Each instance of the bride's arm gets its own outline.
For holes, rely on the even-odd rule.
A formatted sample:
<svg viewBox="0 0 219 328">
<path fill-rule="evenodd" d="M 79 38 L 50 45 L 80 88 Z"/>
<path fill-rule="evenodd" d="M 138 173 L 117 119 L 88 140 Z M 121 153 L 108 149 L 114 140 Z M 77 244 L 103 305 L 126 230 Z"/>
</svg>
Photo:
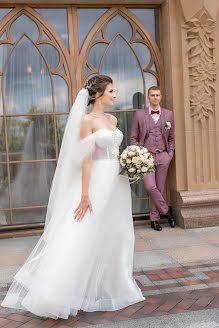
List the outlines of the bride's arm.
<svg viewBox="0 0 219 328">
<path fill-rule="evenodd" d="M 82 192 L 80 204 L 79 204 L 74 213 L 75 213 L 75 218 L 77 221 L 82 220 L 84 216 L 88 209 L 92 212 L 92 206 L 88 195 L 90 178 L 92 163 L 92 157 L 90 154 L 90 156 L 86 158 L 83 162 L 82 167 Z M 80 134 L 80 138 L 82 139 L 86 137 L 92 133 L 91 123 L 90 120 L 85 117 L 82 121 L 81 125 Z"/>
</svg>

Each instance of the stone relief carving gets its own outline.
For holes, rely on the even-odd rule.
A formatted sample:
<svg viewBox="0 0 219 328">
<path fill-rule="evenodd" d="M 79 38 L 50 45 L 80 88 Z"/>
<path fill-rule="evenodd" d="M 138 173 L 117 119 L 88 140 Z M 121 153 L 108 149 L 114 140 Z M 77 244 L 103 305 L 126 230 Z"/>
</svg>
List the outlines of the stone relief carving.
<svg viewBox="0 0 219 328">
<path fill-rule="evenodd" d="M 190 80 L 190 102 L 191 116 L 200 121 L 205 121 L 211 113 L 214 113 L 215 105 L 214 105 L 216 73 L 215 48 L 214 44 L 215 40 L 214 34 L 216 23 L 209 15 L 207 11 L 204 8 L 202 11 L 184 25 L 184 27 L 187 31 L 188 57 L 188 64 Z"/>
</svg>

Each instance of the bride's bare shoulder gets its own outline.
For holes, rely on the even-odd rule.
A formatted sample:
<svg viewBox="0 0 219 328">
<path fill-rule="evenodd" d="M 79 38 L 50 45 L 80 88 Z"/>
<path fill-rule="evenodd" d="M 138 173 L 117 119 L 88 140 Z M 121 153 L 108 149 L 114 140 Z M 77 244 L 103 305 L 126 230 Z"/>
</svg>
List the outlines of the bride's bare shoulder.
<svg viewBox="0 0 219 328">
<path fill-rule="evenodd" d="M 110 121 L 110 122 L 116 126 L 117 124 L 117 118 L 113 115 L 108 113 L 104 114 L 108 116 L 107 117 Z"/>
<path fill-rule="evenodd" d="M 84 126 L 91 125 L 92 125 L 93 121 L 93 117 L 91 115 L 87 114 L 83 117 L 83 118 L 81 122 L 81 125 L 86 125 Z"/>
<path fill-rule="evenodd" d="M 83 118 L 81 122 L 80 133 L 80 135 L 81 139 L 92 133 L 92 127 L 93 123 L 92 118 L 89 114 L 86 114 Z"/>
</svg>

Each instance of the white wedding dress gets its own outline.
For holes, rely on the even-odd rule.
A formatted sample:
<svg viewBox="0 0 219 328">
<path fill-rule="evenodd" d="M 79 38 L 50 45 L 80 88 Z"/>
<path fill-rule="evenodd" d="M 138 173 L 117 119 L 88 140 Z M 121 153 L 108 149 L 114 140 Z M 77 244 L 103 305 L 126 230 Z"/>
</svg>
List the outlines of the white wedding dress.
<svg viewBox="0 0 219 328">
<path fill-rule="evenodd" d="M 30 311 L 36 315 L 54 318 L 66 318 L 70 315 L 76 316 L 78 310 L 91 311 L 110 311 L 117 310 L 144 300 L 143 296 L 132 275 L 133 269 L 134 235 L 131 205 L 131 197 L 129 181 L 119 174 L 120 167 L 118 159 L 119 147 L 123 137 L 122 133 L 118 128 L 114 131 L 102 128 L 81 141 L 81 147 L 86 146 L 92 154 L 92 169 L 89 190 L 89 194 L 93 209 L 92 214 L 88 211 L 82 221 L 74 221 L 74 211 L 80 201 L 81 193 L 81 175 L 74 178 L 74 186 L 68 190 L 69 199 L 63 199 L 63 204 L 58 204 L 60 209 L 67 208 L 63 214 L 61 226 L 52 221 L 49 229 L 45 229 L 42 240 L 38 243 L 27 261 L 16 275 L 12 284 L 1 306 L 16 308 Z M 65 207 L 65 200 L 69 205 Z"/>
</svg>

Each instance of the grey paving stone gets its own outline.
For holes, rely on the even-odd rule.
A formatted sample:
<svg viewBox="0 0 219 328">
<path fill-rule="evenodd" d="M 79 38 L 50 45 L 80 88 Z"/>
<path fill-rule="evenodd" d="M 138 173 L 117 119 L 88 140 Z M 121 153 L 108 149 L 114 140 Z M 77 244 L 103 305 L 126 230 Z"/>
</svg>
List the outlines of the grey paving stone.
<svg viewBox="0 0 219 328">
<path fill-rule="evenodd" d="M 186 232 L 191 233 L 199 233 L 208 232 L 212 232 L 219 231 L 219 227 L 217 226 L 213 227 L 209 227 L 201 228 L 190 229 L 186 229 Z"/>
<path fill-rule="evenodd" d="M 150 251 L 138 252 L 134 254 L 134 270 L 137 271 L 144 270 L 142 269 L 156 268 L 158 269 L 168 265 L 172 265 L 177 266 L 178 263 L 172 259 L 172 258 L 158 250 L 154 250 Z"/>
<path fill-rule="evenodd" d="M 184 291 L 195 290 L 208 288 L 210 287 L 206 285 L 208 284 L 200 284 L 198 285 L 185 286 L 179 287 L 167 288 L 159 289 L 158 293 L 157 292 L 156 290 L 148 291 L 144 291 L 143 294 L 145 296 L 153 295 L 158 294 L 164 294 L 169 293 L 180 292 Z M 157 293 L 154 293 L 155 292 Z"/>
<path fill-rule="evenodd" d="M 156 286 L 162 285 L 174 283 L 177 281 L 174 279 L 168 279 L 168 280 L 154 281 L 153 280 L 154 285 L 158 285 Z"/>
<path fill-rule="evenodd" d="M 211 266 L 210 268 L 209 266 L 209 271 L 215 271 L 219 270 L 219 266 Z M 206 271 L 207 271 L 207 270 L 206 269 Z"/>
<path fill-rule="evenodd" d="M 142 237 L 136 234 L 135 235 L 135 239 L 142 239 Z"/>
<path fill-rule="evenodd" d="M 214 259 L 205 261 L 200 261 L 192 262 L 182 263 L 182 266 L 186 266 L 199 265 L 207 264 L 218 263 L 219 261 L 219 259 Z"/>
<path fill-rule="evenodd" d="M 219 266 L 214 266 L 212 267 L 206 267 L 193 269 L 189 269 L 187 270 L 194 274 L 200 272 L 214 271 L 219 270 Z"/>
<path fill-rule="evenodd" d="M 1 291 L 0 294 L 2 296 L 6 295 L 7 291 Z M 1 304 L 1 300 L 0 302 Z"/>
<path fill-rule="evenodd" d="M 209 288 L 218 287 L 219 287 L 219 282 L 215 282 L 213 283 L 205 283 L 207 284 Z"/>
<path fill-rule="evenodd" d="M 87 326 L 87 328 L 219 328 L 219 309 L 210 309 L 202 311 L 195 311 L 187 313 L 174 314 L 162 316 L 153 317 L 149 317 L 140 319 L 131 320 L 116 322 L 112 324 L 106 324 Z"/>
<path fill-rule="evenodd" d="M 29 237 L 10 238 L 6 239 L 0 239 L 0 247 L 1 253 L 8 252 L 14 252 L 19 251 L 30 250 L 34 248 L 40 237 L 41 236 L 31 236 Z"/>
<path fill-rule="evenodd" d="M 14 276 L 20 268 L 21 266 L 15 265 L 17 266 L 0 267 L 0 282 L 1 284 L 5 284 L 10 283 L 13 279 Z"/>
<path fill-rule="evenodd" d="M 185 277 L 186 281 L 196 281 L 198 279 L 195 277 Z"/>
<path fill-rule="evenodd" d="M 209 275 L 208 277 L 205 273 L 201 272 L 194 272 L 194 275 L 200 280 L 202 280 L 209 279 Z"/>
<path fill-rule="evenodd" d="M 134 278 L 139 281 L 143 286 L 154 286 L 153 282 L 148 278 L 146 277 L 148 276 L 143 275 L 141 275 Z"/>
<path fill-rule="evenodd" d="M 195 281 L 200 280 L 198 278 L 194 277 L 187 277 L 183 278 L 176 278 L 175 281 L 180 282 L 182 282 Z"/>
<path fill-rule="evenodd" d="M 153 238 L 149 240 L 151 242 L 158 247 L 162 248 L 160 249 L 173 248 L 183 247 L 192 246 L 203 245 L 207 245 L 209 244 L 205 241 L 195 236 L 189 235 L 179 235 L 175 236 L 171 236 L 171 239 L 168 235 L 167 237 Z"/>
<path fill-rule="evenodd" d="M 0 283 L 0 288 L 3 288 L 7 287 L 7 283 Z"/>
<path fill-rule="evenodd" d="M 25 312 L 23 310 L 8 308 L 1 308 L 0 310 L 0 314 L 9 314 L 18 313 Z M 0 303 L 1 305 L 1 300 Z"/>
</svg>

